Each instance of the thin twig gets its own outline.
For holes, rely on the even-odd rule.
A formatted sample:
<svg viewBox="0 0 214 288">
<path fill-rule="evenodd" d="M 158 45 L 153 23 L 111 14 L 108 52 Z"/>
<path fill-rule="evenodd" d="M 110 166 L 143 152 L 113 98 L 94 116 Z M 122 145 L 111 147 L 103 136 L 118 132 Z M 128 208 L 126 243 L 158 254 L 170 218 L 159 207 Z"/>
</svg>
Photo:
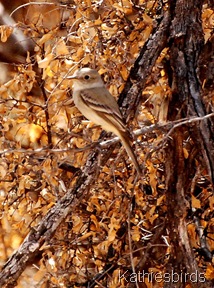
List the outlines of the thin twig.
<svg viewBox="0 0 214 288">
<path fill-rule="evenodd" d="M 11 12 L 10 17 L 13 17 L 13 14 L 19 10 L 20 9 L 28 6 L 37 5 L 52 5 L 66 8 L 68 6 L 60 4 L 59 4 L 52 2 L 29 2 L 31 3 L 27 3 L 20 5 Z"/>
</svg>

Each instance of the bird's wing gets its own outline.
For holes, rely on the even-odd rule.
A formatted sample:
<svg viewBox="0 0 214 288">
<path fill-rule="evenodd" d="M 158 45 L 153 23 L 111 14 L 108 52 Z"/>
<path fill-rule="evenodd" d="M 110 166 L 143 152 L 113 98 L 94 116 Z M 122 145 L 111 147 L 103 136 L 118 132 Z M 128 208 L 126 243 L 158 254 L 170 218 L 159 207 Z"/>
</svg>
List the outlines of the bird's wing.
<svg viewBox="0 0 214 288">
<path fill-rule="evenodd" d="M 94 111 L 103 117 L 107 118 L 110 122 L 111 122 L 120 130 L 126 131 L 126 129 L 125 125 L 123 121 L 122 115 L 119 109 L 119 107 L 115 99 L 106 88 L 102 87 L 101 88 L 97 88 L 85 89 L 80 92 L 80 96 L 82 100 L 86 105 L 91 107 Z M 96 96 L 99 95 L 99 97 Z"/>
</svg>

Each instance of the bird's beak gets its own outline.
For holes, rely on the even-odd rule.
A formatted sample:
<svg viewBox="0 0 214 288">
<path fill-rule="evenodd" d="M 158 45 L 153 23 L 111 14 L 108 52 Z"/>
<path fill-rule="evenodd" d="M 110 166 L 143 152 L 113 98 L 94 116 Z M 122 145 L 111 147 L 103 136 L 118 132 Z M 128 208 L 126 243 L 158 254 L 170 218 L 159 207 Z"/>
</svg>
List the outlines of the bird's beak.
<svg viewBox="0 0 214 288">
<path fill-rule="evenodd" d="M 77 76 L 73 75 L 66 77 L 66 79 L 77 79 Z"/>
</svg>

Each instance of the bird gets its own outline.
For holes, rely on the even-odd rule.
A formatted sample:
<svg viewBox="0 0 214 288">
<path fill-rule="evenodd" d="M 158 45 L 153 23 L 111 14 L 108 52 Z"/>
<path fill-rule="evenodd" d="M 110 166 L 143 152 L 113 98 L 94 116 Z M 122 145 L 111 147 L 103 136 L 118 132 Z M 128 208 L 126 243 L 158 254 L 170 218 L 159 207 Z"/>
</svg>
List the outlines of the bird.
<svg viewBox="0 0 214 288">
<path fill-rule="evenodd" d="M 67 77 L 68 79 L 72 79 L 73 83 L 72 89 L 73 93 L 73 100 L 75 105 L 78 109 L 87 119 L 91 121 L 95 124 L 100 125 L 105 131 L 114 133 L 119 138 L 132 161 L 138 174 L 141 174 L 142 171 L 135 154 L 131 146 L 131 137 L 129 132 L 125 124 L 120 110 L 116 100 L 111 94 L 106 87 L 100 75 L 97 70 L 88 67 L 84 67 L 75 71 L 73 75 Z"/>
</svg>

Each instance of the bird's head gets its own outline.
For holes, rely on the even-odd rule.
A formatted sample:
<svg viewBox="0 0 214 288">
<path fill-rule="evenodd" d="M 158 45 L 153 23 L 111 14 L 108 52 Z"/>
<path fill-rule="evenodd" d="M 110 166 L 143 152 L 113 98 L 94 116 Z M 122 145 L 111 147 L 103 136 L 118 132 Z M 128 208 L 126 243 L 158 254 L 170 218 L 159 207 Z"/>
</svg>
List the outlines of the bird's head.
<svg viewBox="0 0 214 288">
<path fill-rule="evenodd" d="M 75 72 L 72 76 L 68 76 L 68 79 L 72 79 L 73 81 L 73 89 L 80 90 L 93 88 L 102 87 L 104 86 L 104 84 L 99 73 L 94 69 L 93 69 L 86 67 L 87 68 L 82 68 L 75 71 Z"/>
</svg>

